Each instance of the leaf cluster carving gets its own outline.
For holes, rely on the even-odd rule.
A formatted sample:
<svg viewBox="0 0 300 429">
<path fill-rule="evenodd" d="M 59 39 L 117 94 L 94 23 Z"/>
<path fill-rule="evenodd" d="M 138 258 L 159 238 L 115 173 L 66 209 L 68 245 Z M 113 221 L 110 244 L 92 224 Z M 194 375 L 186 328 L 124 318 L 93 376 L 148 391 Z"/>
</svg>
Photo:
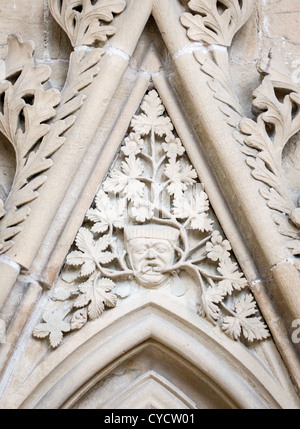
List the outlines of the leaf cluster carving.
<svg viewBox="0 0 300 429">
<path fill-rule="evenodd" d="M 31 210 L 28 204 L 38 197 L 37 190 L 42 186 L 46 179 L 44 172 L 51 168 L 53 162 L 50 157 L 62 146 L 65 141 L 64 133 L 72 126 L 75 120 L 74 114 L 81 106 L 85 97 L 80 93 L 81 89 L 89 85 L 99 70 L 96 65 L 103 54 L 102 50 L 96 50 L 88 53 L 74 52 L 71 56 L 68 78 L 61 93 L 55 89 L 46 89 L 46 84 L 51 74 L 51 68 L 45 65 L 35 65 L 33 55 L 34 47 L 31 42 L 24 42 L 17 36 L 13 35 L 8 38 L 8 52 L 5 62 L 5 80 L 0 81 L 0 131 L 7 138 L 14 148 L 16 159 L 16 171 L 11 190 L 5 202 L 0 200 L 0 254 L 8 251 L 13 245 L 13 239 L 22 229 L 22 224 L 29 215 Z"/>
<path fill-rule="evenodd" d="M 181 19 L 181 23 L 187 30 L 187 36 L 191 41 L 200 42 L 203 46 L 202 50 L 198 49 L 194 54 L 196 61 L 200 64 L 202 72 L 208 76 L 208 85 L 218 103 L 219 108 L 226 119 L 226 122 L 232 127 L 236 127 L 243 114 L 239 101 L 235 94 L 233 85 L 229 70 L 229 58 L 227 48 L 231 45 L 233 37 L 237 32 L 245 23 L 253 12 L 255 6 L 254 1 L 224 0 L 220 1 L 212 0 L 208 2 L 203 0 L 192 0 L 184 2 L 187 6 L 194 14 L 187 12 L 182 14 Z"/>
<path fill-rule="evenodd" d="M 114 26 L 110 24 L 113 20 L 115 14 L 122 13 L 127 3 L 123 0 L 49 0 L 49 4 L 52 15 L 67 34 L 71 42 L 73 47 L 85 45 L 93 45 L 96 43 L 103 43 L 107 41 L 108 37 L 112 36 L 116 31 Z"/>
<path fill-rule="evenodd" d="M 300 207 L 300 198 L 292 195 L 288 188 L 282 163 L 283 159 L 283 152 L 290 139 L 300 131 L 300 86 L 295 84 L 290 74 L 278 60 L 275 55 L 270 63 L 267 75 L 261 69 L 265 76 L 261 84 L 253 93 L 254 100 L 253 105 L 257 113 L 257 120 L 243 118 L 239 125 L 242 135 L 236 134 L 237 139 L 244 145 L 242 150 L 247 156 L 247 163 L 251 167 L 253 177 L 266 185 L 261 191 L 262 196 L 266 199 L 268 205 L 274 213 L 274 221 L 278 224 L 280 233 L 287 237 L 287 245 L 295 255 L 300 255 Z"/>
<path fill-rule="evenodd" d="M 273 218 L 279 229 L 280 233 L 287 238 L 287 246 L 296 255 L 300 255 L 300 198 L 291 195 L 287 187 L 282 164 L 282 159 L 284 150 L 291 138 L 299 132 L 299 88 L 286 68 L 282 60 L 275 58 L 274 51 L 266 63 L 258 66 L 258 70 L 265 78 L 253 95 L 254 99 L 253 106 L 257 113 L 257 121 L 245 118 L 238 99 L 235 94 L 229 71 L 229 61 L 227 48 L 231 44 L 234 35 L 248 19 L 254 8 L 254 2 L 222 1 L 203 2 L 202 0 L 193 0 L 184 2 L 194 14 L 184 13 L 181 18 L 182 25 L 187 28 L 187 35 L 191 41 L 203 42 L 203 49 L 194 53 L 195 58 L 201 66 L 201 71 L 208 76 L 208 85 L 218 103 L 219 108 L 229 126 L 240 131 L 234 133 L 235 137 L 243 146 L 243 152 L 248 156 L 247 163 L 252 169 L 252 176 L 267 186 L 260 191 L 269 206 L 273 211 Z M 204 45 L 211 45 L 208 49 Z"/>
<path fill-rule="evenodd" d="M 173 125 L 156 91 L 151 89 L 145 97 L 139 114 L 133 117 L 130 130 L 122 145 L 119 157 L 98 191 L 93 204 L 86 214 L 86 222 L 78 232 L 73 248 L 67 256 L 62 276 L 66 283 L 56 289 L 53 296 L 54 303 L 44 316 L 44 322 L 35 328 L 33 335 L 38 338 L 49 336 L 51 346 L 55 347 L 60 343 L 64 332 L 80 329 L 89 321 L 99 317 L 105 309 L 115 307 L 118 300 L 126 298 L 136 290 L 131 284 L 140 274 L 132 262 L 130 251 L 127 246 L 126 232 L 130 224 L 134 228 L 142 227 L 169 230 L 178 237 L 177 243 L 173 242 L 171 251 L 175 254 L 173 262 L 169 265 L 154 269 L 154 275 L 159 274 L 172 284 L 171 290 L 175 296 L 182 297 L 186 292 L 183 281 L 173 284 L 172 280 L 185 272 L 196 282 L 199 298 L 199 315 L 220 326 L 224 332 L 234 339 L 238 339 L 242 336 L 250 341 L 267 338 L 269 333 L 259 314 L 246 280 L 233 257 L 230 243 L 223 236 L 216 223 L 206 194 L 180 140 L 175 134 Z"/>
<path fill-rule="evenodd" d="M 252 1 L 228 0 L 192 0 L 188 2 L 188 8 L 196 14 L 188 12 L 182 14 L 181 19 L 182 25 L 188 29 L 187 34 L 192 41 L 201 42 L 208 44 L 213 44 L 225 46 L 230 46 L 234 36 L 247 20 L 253 11 L 254 5 Z"/>
</svg>

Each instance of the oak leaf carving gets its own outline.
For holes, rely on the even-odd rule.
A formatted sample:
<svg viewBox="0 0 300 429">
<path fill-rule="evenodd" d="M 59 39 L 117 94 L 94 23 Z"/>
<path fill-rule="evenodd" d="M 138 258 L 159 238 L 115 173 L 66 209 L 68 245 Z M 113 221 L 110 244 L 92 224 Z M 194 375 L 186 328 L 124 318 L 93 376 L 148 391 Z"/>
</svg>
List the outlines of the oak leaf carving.
<svg viewBox="0 0 300 429">
<path fill-rule="evenodd" d="M 6 80 L 0 82 L 1 105 L 0 120 L 0 130 L 7 138 L 14 148 L 16 156 L 16 171 L 11 190 L 4 204 L 5 216 L 1 219 L 0 231 L 1 253 L 5 252 L 11 248 L 13 244 L 12 238 L 22 230 L 21 224 L 30 213 L 29 203 L 38 196 L 37 190 L 42 186 L 47 177 L 42 174 L 52 166 L 51 155 L 58 150 L 65 140 L 62 134 L 74 123 L 74 118 L 70 117 L 65 120 L 51 123 L 56 113 L 56 108 L 60 101 L 60 92 L 54 89 L 45 90 L 44 84 L 50 77 L 51 69 L 45 65 L 35 66 L 32 55 L 34 48 L 33 44 L 21 40 L 19 36 L 13 35 L 8 38 L 8 51 L 5 63 L 7 63 Z M 20 56 L 14 67 L 12 62 L 16 56 L 11 52 L 15 47 Z"/>
<path fill-rule="evenodd" d="M 230 46 L 233 38 L 236 33 L 244 24 L 254 10 L 254 2 L 250 0 L 241 2 L 238 0 L 191 0 L 188 4 L 189 9 L 197 14 L 187 13 L 182 13 L 181 20 L 182 25 L 188 29 L 187 35 L 191 40 L 199 42 L 204 42 L 208 44 L 215 44 L 219 45 Z"/>
<path fill-rule="evenodd" d="M 292 246 L 290 239 L 287 246 L 295 255 L 299 254 L 297 243 L 300 239 L 297 212 L 298 208 L 294 197 L 286 185 L 285 173 L 282 162 L 285 148 L 290 140 L 300 129 L 300 86 L 296 85 L 286 67 L 282 66 L 282 60 L 275 51 L 269 54 L 267 67 L 258 70 L 265 76 L 260 86 L 253 93 L 253 104 L 257 112 L 257 119 L 255 120 L 245 118 L 240 121 L 239 127 L 241 134 L 238 139 L 243 146 L 242 151 L 248 156 L 246 161 L 252 170 L 252 175 L 256 180 L 266 184 L 260 191 L 261 195 L 266 199 L 268 207 L 273 210 L 272 216 L 281 234 L 295 240 Z"/>
<path fill-rule="evenodd" d="M 94 1 L 90 0 L 50 0 L 49 4 L 52 15 L 67 34 L 73 46 L 74 47 L 84 45 L 92 45 L 97 42 L 106 42 L 108 37 L 115 33 L 115 26 L 104 24 L 102 22 L 109 23 L 113 20 L 114 14 L 122 13 L 127 3 L 123 0 L 98 0 Z"/>
<path fill-rule="evenodd" d="M 66 80 L 61 92 L 61 100 L 59 105 L 56 110 L 56 114 L 55 119 L 57 120 L 65 118 L 76 113 L 84 103 L 86 95 L 81 92 L 90 85 L 98 74 L 100 69 L 98 65 L 105 52 L 102 48 L 96 48 L 91 51 L 77 50 L 79 51 L 73 51 L 70 56 L 69 67 Z"/>
</svg>

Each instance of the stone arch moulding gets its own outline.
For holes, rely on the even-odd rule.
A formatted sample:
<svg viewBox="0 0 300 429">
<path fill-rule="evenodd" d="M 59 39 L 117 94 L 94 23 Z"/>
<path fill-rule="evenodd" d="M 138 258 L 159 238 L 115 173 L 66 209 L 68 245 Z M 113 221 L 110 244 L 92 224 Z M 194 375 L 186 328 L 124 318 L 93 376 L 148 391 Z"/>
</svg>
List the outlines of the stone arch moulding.
<svg viewBox="0 0 300 429">
<path fill-rule="evenodd" d="M 185 377 L 193 375 L 204 389 L 212 389 L 224 407 L 249 409 L 260 408 L 282 408 L 294 406 L 292 398 L 281 395 L 281 385 L 276 382 L 264 365 L 259 364 L 255 357 L 250 355 L 236 342 L 233 347 L 231 341 L 225 337 L 220 341 L 220 337 L 209 332 L 208 325 L 205 320 L 199 324 L 197 318 L 190 317 L 187 324 L 187 315 L 180 305 L 169 301 L 169 297 L 164 300 L 155 291 L 151 296 L 151 303 L 148 298 L 144 303 L 134 299 L 118 313 L 105 312 L 104 320 L 85 326 L 68 344 L 64 344 L 48 356 L 42 365 L 38 366 L 22 385 L 18 393 L 18 408 L 70 408 L 92 389 L 97 382 L 113 373 L 118 364 L 139 351 L 141 346 L 147 346 L 149 341 L 164 347 L 177 356 L 178 362 L 185 362 Z M 7 407 L 16 407 L 7 396 Z M 190 403 L 198 401 L 190 397 Z M 201 408 L 201 402 L 196 405 Z M 259 372 L 259 379 L 255 374 Z M 114 398 L 109 396 L 110 401 Z"/>
<path fill-rule="evenodd" d="M 107 50 L 98 65 L 97 75 L 86 92 L 86 97 L 74 124 L 66 134 L 66 142 L 53 157 L 54 164 L 47 175 L 47 180 L 39 191 L 39 197 L 31 203 L 31 212 L 20 233 L 16 236 L 14 245 L 5 255 L 1 262 L 3 289 L 3 305 L 18 278 L 18 267 L 38 281 L 51 287 L 98 188 L 107 171 L 132 118 L 151 81 L 157 88 L 178 133 L 190 150 L 189 155 L 197 166 L 198 176 L 204 175 L 210 200 L 225 233 L 245 274 L 284 361 L 296 386 L 299 382 L 299 361 L 296 346 L 291 342 L 290 329 L 299 311 L 297 287 L 299 275 L 291 260 L 292 256 L 279 233 L 263 200 L 258 199 L 259 185 L 252 180 L 239 145 L 233 137 L 233 125 L 242 114 L 227 79 L 226 66 L 225 42 L 209 44 L 213 48 L 204 52 L 208 57 L 203 61 L 203 47 L 187 38 L 187 25 L 183 26 L 180 17 L 186 9 L 182 3 L 168 0 L 138 2 L 127 0 L 125 10 L 114 19 L 115 33 L 109 40 Z M 2 358 L 7 365 L 2 386 L 6 389 L 14 391 L 14 369 L 8 358 L 13 353 L 28 352 L 22 344 L 14 351 L 20 328 L 27 323 L 22 340 L 30 343 L 28 331 L 41 316 L 41 308 L 47 300 L 47 293 L 39 299 L 40 289 L 35 280 L 29 287 L 19 313 L 7 335 L 7 341 Z M 172 71 L 167 78 L 162 71 L 164 67 L 154 49 L 146 49 L 147 54 L 141 67 L 135 63 L 136 69 L 131 66 L 136 59 L 134 52 L 151 13 L 161 34 L 169 54 L 172 58 Z M 254 401 L 237 405 L 243 407 L 289 407 L 273 391 L 269 379 L 267 392 L 256 394 Z M 222 91 L 212 91 L 209 85 L 211 76 L 215 77 L 215 82 L 221 83 Z M 34 396 L 24 397 L 26 406 L 34 406 L 35 387 L 32 387 Z M 189 126 L 193 127 L 198 145 L 192 144 Z M 36 388 L 40 395 L 48 381 L 46 373 L 44 382 Z M 244 16 L 239 17 L 241 26 L 251 11 L 247 10 Z M 56 190 L 49 207 L 48 198 L 52 188 Z M 55 351 L 49 359 L 54 361 L 61 352 Z M 35 374 L 41 374 L 44 364 L 37 367 Z M 77 206 L 73 201 L 74 192 L 79 200 Z M 122 114 L 117 118 L 111 113 L 115 110 Z M 211 50 L 216 57 L 213 63 L 210 58 Z M 200 68 L 201 60 L 206 67 L 205 72 Z M 195 51 L 202 58 L 196 62 Z M 275 297 L 273 302 L 270 298 L 269 289 Z M 35 240 L 25 241 L 30 236 L 35 236 Z M 34 386 L 37 378 L 30 378 Z M 81 174 L 76 173 L 81 163 Z M 24 254 L 24 242 L 28 251 Z M 272 401 L 265 398 L 273 395 Z M 75 53 L 83 49 L 78 46 Z M 235 159 L 235 169 L 231 167 Z M 284 273 L 288 272 L 288 282 Z M 5 384 L 8 377 L 11 383 Z M 67 398 L 58 405 L 63 405 Z"/>
</svg>

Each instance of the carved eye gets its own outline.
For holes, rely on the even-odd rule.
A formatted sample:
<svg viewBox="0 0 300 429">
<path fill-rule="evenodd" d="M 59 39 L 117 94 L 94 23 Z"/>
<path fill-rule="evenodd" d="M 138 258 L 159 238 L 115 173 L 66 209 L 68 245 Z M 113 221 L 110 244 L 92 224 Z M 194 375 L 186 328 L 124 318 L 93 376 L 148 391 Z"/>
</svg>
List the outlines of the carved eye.
<svg viewBox="0 0 300 429">
<path fill-rule="evenodd" d="M 140 246 L 142 247 L 139 247 L 135 249 L 134 248 L 134 253 L 139 254 L 137 255 L 141 255 L 145 253 L 147 249 L 146 248 L 145 246 Z"/>
<path fill-rule="evenodd" d="M 169 248 L 167 246 L 161 245 L 159 246 L 158 246 L 154 249 L 159 253 L 165 253 L 169 251 Z"/>
</svg>

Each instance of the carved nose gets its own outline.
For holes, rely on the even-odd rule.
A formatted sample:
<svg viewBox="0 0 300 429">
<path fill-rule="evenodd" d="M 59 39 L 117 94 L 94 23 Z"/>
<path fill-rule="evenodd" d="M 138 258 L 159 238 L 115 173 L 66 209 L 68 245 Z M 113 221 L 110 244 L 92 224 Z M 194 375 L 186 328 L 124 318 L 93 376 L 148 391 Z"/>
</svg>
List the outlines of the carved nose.
<svg viewBox="0 0 300 429">
<path fill-rule="evenodd" d="M 147 254 L 147 258 L 150 259 L 154 259 L 156 258 L 156 254 L 154 250 L 150 248 Z"/>
</svg>

